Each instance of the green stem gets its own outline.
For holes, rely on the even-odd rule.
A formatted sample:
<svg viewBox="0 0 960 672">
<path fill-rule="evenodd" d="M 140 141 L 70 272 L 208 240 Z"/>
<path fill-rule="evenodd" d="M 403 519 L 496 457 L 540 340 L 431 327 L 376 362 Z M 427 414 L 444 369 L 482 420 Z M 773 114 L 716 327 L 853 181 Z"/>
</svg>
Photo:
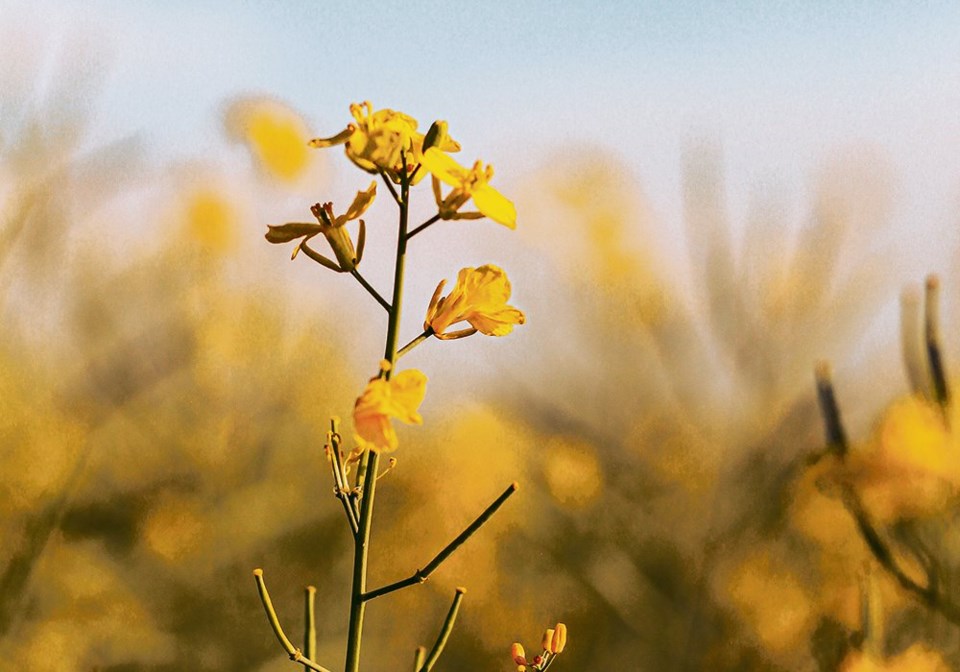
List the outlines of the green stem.
<svg viewBox="0 0 960 672">
<path fill-rule="evenodd" d="M 314 658 L 316 654 L 316 636 L 315 613 L 315 606 L 316 588 L 308 585 L 305 589 L 305 634 L 304 638 L 305 646 L 305 654 L 308 659 Z M 306 665 L 304 669 L 309 669 Z"/>
<path fill-rule="evenodd" d="M 418 672 L 422 666 L 425 658 L 426 652 L 426 648 L 422 646 L 418 646 L 415 652 L 414 667 L 414 672 Z"/>
<path fill-rule="evenodd" d="M 441 215 L 438 213 L 408 233 L 407 238 L 408 240 L 427 228 L 433 224 L 441 219 Z"/>
<path fill-rule="evenodd" d="M 264 581 L 262 569 L 254 569 L 254 574 L 262 604 L 264 608 L 269 622 L 278 640 L 292 661 L 302 664 L 306 668 L 318 672 L 331 672 L 328 669 L 312 661 L 309 657 L 305 657 L 301 651 L 293 645 L 284 633 Z"/>
<path fill-rule="evenodd" d="M 356 268 L 350 271 L 354 277 L 383 308 L 389 312 L 390 312 L 391 308 L 384 298 L 369 283 L 359 272 Z"/>
<path fill-rule="evenodd" d="M 345 672 L 358 672 L 359 668 L 365 603 L 363 596 L 365 592 L 371 525 L 380 454 L 373 451 L 367 451 L 368 461 L 362 487 L 360 516 L 358 522 L 358 533 L 355 538 L 354 560 Z M 401 191 L 399 197 L 383 173 L 381 173 L 390 188 L 399 207 L 399 221 L 392 302 L 390 306 L 384 357 L 391 365 L 383 374 L 386 379 L 390 378 L 392 367 L 397 358 L 397 337 L 399 333 L 407 236 L 410 177 L 404 173 L 401 178 Z M 406 165 L 405 155 L 401 154 L 402 166 Z"/>
<path fill-rule="evenodd" d="M 397 360 L 401 357 L 428 338 L 434 333 L 432 328 L 428 327 L 425 331 L 397 351 Z"/>
<path fill-rule="evenodd" d="M 442 652 L 446 644 L 455 622 L 459 608 L 466 590 L 458 586 L 451 607 L 446 617 L 436 642 L 427 656 L 425 661 L 418 672 L 428 672 L 432 669 Z"/>
<path fill-rule="evenodd" d="M 419 569 L 409 577 L 361 595 L 364 602 L 403 588 L 424 583 L 435 570 L 488 520 L 518 488 L 518 483 L 514 482 L 459 535 L 439 552 L 423 569 Z"/>
</svg>

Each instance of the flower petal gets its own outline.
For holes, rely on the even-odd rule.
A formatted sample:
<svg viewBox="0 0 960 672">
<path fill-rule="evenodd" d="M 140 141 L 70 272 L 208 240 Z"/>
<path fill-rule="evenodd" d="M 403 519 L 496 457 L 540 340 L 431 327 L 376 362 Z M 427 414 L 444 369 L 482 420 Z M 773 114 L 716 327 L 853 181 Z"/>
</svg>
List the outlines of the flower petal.
<svg viewBox="0 0 960 672">
<path fill-rule="evenodd" d="M 425 390 L 427 378 L 421 371 L 414 369 L 409 369 L 398 373 L 390 380 L 391 402 L 390 414 L 399 420 L 408 424 L 422 424 L 422 418 L 417 411 L 425 396 Z"/>
<path fill-rule="evenodd" d="M 422 162 L 422 167 L 435 176 L 440 180 L 453 187 L 462 187 L 463 182 L 468 171 L 455 160 L 444 152 L 434 147 L 426 150 L 423 155 Z"/>
<path fill-rule="evenodd" d="M 478 184 L 471 191 L 472 198 L 478 210 L 489 218 L 512 229 L 516 228 L 516 210 L 513 203 L 494 188 L 486 184 Z"/>
<path fill-rule="evenodd" d="M 287 223 L 280 225 L 268 225 L 268 231 L 265 235 L 266 240 L 272 243 L 286 243 L 308 235 L 315 235 L 321 232 L 322 228 L 319 224 L 313 223 Z"/>
</svg>

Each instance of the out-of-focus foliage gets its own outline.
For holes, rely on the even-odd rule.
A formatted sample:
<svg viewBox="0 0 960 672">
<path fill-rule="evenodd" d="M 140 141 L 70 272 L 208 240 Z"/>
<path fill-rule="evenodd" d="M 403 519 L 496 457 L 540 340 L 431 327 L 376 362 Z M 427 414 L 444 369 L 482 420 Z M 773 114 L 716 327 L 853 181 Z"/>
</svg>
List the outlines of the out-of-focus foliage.
<svg viewBox="0 0 960 672">
<path fill-rule="evenodd" d="M 775 208 L 758 208 L 735 245 L 725 213 L 721 173 L 707 150 L 688 156 L 684 198 L 692 277 L 651 243 L 657 225 L 625 168 L 607 156 L 586 153 L 566 171 L 545 170 L 529 182 L 520 225 L 531 231 L 529 257 L 544 259 L 542 289 L 517 302 L 530 319 L 529 369 L 513 371 L 493 359 L 469 406 L 433 404 L 434 416 L 380 487 L 372 586 L 406 577 L 438 551 L 505 482 L 521 481 L 521 493 L 426 585 L 386 596 L 369 612 L 364 666 L 398 669 L 441 620 L 454 584 L 471 587 L 441 665 L 446 669 L 510 669 L 508 646 L 560 619 L 570 628 L 562 669 L 735 670 L 937 669 L 941 654 L 955 667 L 955 633 L 883 577 L 879 587 L 888 621 L 885 662 L 866 661 L 858 651 L 860 568 L 870 554 L 829 482 L 820 429 L 810 367 L 821 355 L 849 362 L 880 299 L 898 290 L 882 282 L 878 237 L 887 184 L 854 164 L 829 171 L 803 225 L 792 229 Z M 307 123 L 275 101 L 246 98 L 227 107 L 228 134 L 246 144 L 252 161 L 239 169 L 216 165 L 149 166 L 130 142 L 93 150 L 84 142 L 85 97 L 66 75 L 47 84 L 48 95 L 0 93 L 0 455 L 0 668 L 31 670 L 288 670 L 264 621 L 249 573 L 254 565 L 267 569 L 278 610 L 293 621 L 304 584 L 318 585 L 318 660 L 341 660 L 350 570 L 348 541 L 320 448 L 330 414 L 346 415 L 367 374 L 338 321 L 381 317 L 375 304 L 346 316 L 326 291 L 338 278 L 319 273 L 308 296 L 251 261 L 269 254 L 273 267 L 286 256 L 263 241 L 257 206 L 283 189 L 307 189 L 302 208 L 324 198 L 321 172 L 300 154 Z M 851 467 L 893 517 L 908 504 L 926 510 L 952 492 L 951 460 L 942 462 L 948 489 L 923 490 L 932 499 L 906 502 L 885 496 L 905 461 L 927 460 L 925 452 L 899 452 L 899 435 L 930 449 L 953 442 L 920 405 L 896 405 L 864 449 L 881 451 L 893 471 Z M 847 378 L 863 408 L 878 408 L 899 390 L 870 390 L 870 373 L 855 369 Z"/>
</svg>

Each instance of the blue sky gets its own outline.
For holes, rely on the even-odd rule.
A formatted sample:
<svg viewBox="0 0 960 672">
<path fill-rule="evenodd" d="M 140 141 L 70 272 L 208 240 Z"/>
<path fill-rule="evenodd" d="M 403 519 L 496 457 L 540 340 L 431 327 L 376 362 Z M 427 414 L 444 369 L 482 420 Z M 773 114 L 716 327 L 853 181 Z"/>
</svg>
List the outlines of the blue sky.
<svg viewBox="0 0 960 672">
<path fill-rule="evenodd" d="M 467 151 L 495 160 L 501 179 L 518 179 L 551 157 L 591 146 L 603 147 L 628 163 L 657 212 L 669 221 L 679 214 L 681 156 L 690 143 L 706 138 L 722 150 L 732 208 L 743 211 L 756 193 L 771 187 L 804 201 L 817 168 L 846 147 L 868 147 L 893 168 L 901 223 L 951 224 L 960 186 L 960 2 L 549 2 L 542 0 L 473 3 L 427 2 L 137 2 L 110 0 L 24 2 L 7 0 L 0 12 L 0 24 L 32 26 L 35 48 L 52 51 L 61 43 L 87 44 L 105 78 L 98 99 L 97 138 L 140 133 L 159 157 L 197 155 L 220 143 L 218 113 L 225 99 L 242 92 L 274 94 L 306 115 L 318 134 L 331 133 L 344 125 L 347 103 L 361 99 L 407 111 L 427 123 L 434 117 L 446 117 Z"/>
</svg>

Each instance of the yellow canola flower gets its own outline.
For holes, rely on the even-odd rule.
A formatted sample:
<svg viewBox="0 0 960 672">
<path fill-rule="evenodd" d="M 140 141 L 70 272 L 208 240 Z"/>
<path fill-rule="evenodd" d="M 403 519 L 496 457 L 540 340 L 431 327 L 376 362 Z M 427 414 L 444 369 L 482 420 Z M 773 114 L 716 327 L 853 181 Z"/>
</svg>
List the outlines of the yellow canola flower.
<svg viewBox="0 0 960 672">
<path fill-rule="evenodd" d="M 302 249 L 314 256 L 306 245 L 313 236 L 321 234 L 326 238 L 337 259 L 339 266 L 333 270 L 349 271 L 356 267 L 362 255 L 365 232 L 363 220 L 360 220 L 360 237 L 356 251 L 346 226 L 347 222 L 359 219 L 370 206 L 376 197 L 377 185 L 373 180 L 367 190 L 358 192 L 353 201 L 344 214 L 334 215 L 332 203 L 316 204 L 310 209 L 319 223 L 288 223 L 280 225 L 268 225 L 268 232 L 265 237 L 269 242 L 277 244 L 304 238 L 294 250 L 293 257 Z"/>
<path fill-rule="evenodd" d="M 839 668 L 839 672 L 947 672 L 950 668 L 938 653 L 927 648 L 921 644 L 915 644 L 900 654 L 887 660 L 879 660 L 864 652 L 856 651 L 847 656 Z"/>
<path fill-rule="evenodd" d="M 406 153 L 412 155 L 414 139 L 418 123 L 413 117 L 390 109 L 373 110 L 372 105 L 368 100 L 361 104 L 351 104 L 350 111 L 356 122 L 349 124 L 343 131 L 329 138 L 318 138 L 310 141 L 310 146 L 320 148 L 344 144 L 347 157 L 363 170 L 372 173 L 383 171 L 398 171 L 402 169 L 401 154 Z"/>
<path fill-rule="evenodd" d="M 427 378 L 420 370 L 411 369 L 400 372 L 389 380 L 382 378 L 371 379 L 361 396 L 357 399 L 354 410 L 354 421 L 357 443 L 362 450 L 367 448 L 380 452 L 391 452 L 398 447 L 398 439 L 390 419 L 396 419 L 408 424 L 422 424 L 422 418 L 417 411 L 424 398 Z"/>
<path fill-rule="evenodd" d="M 292 182 L 304 175 L 312 162 L 307 145 L 308 137 L 305 123 L 297 113 L 277 101 L 266 98 L 243 98 L 233 102 L 227 110 L 225 123 L 230 136 L 245 143 L 265 172 L 281 180 Z"/>
<path fill-rule="evenodd" d="M 440 282 L 430 302 L 424 324 L 424 330 L 430 330 L 440 339 L 447 340 L 470 335 L 478 331 L 486 335 L 503 336 L 511 332 L 515 324 L 524 324 L 525 318 L 523 312 L 507 304 L 511 294 L 511 285 L 504 271 L 495 265 L 489 264 L 477 268 L 467 267 L 459 272 L 456 284 L 448 296 L 440 298 L 446 279 Z M 464 321 L 468 322 L 472 328 L 459 332 L 445 333 L 450 326 Z"/>
<path fill-rule="evenodd" d="M 883 523 L 929 515 L 943 509 L 949 500 L 957 495 L 960 484 L 960 446 L 947 424 L 939 407 L 918 397 L 908 397 L 894 403 L 882 419 L 873 441 L 861 451 L 852 452 L 848 459 L 851 478 L 867 509 L 874 518 Z"/>
<path fill-rule="evenodd" d="M 436 147 L 431 147 L 423 153 L 421 165 L 433 175 L 433 189 L 441 218 L 446 220 L 457 219 L 474 219 L 485 216 L 512 229 L 516 227 L 516 210 L 514 204 L 489 184 L 494 174 L 493 167 L 489 165 L 485 166 L 479 161 L 475 162 L 472 168 L 468 169 Z M 470 212 L 464 213 L 458 211 L 471 197 L 479 213 Z M 447 196 L 443 197 L 440 190 L 440 181 L 454 188 Z"/>
</svg>

